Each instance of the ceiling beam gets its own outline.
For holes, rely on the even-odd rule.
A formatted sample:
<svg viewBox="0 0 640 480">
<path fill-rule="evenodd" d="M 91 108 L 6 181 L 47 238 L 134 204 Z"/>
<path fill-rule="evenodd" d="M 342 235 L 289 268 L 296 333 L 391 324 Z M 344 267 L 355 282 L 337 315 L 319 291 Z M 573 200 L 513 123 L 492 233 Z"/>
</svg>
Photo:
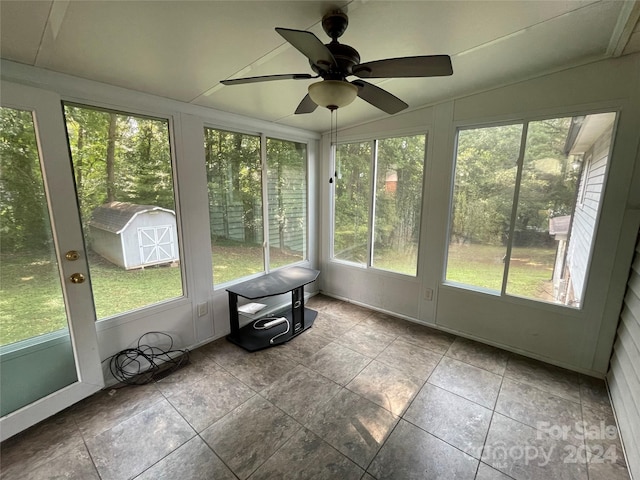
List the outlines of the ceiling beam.
<svg viewBox="0 0 640 480">
<path fill-rule="evenodd" d="M 640 18 L 640 0 L 626 0 L 620 12 L 617 23 L 612 34 L 607 51 L 607 56 L 617 57 L 621 56 L 623 51 L 629 40 Z"/>
</svg>

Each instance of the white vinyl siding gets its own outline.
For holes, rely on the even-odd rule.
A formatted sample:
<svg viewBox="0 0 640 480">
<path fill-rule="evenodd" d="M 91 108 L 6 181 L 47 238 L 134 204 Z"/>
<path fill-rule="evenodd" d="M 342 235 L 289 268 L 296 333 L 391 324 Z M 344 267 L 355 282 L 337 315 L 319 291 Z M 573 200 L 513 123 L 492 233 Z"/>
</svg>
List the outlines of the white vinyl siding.
<svg viewBox="0 0 640 480">
<path fill-rule="evenodd" d="M 571 273 L 571 284 L 577 298 L 581 303 L 584 288 L 591 249 L 593 243 L 600 202 L 604 186 L 612 135 L 612 127 L 604 131 L 594 144 L 592 148 L 585 156 L 586 161 L 584 167 L 586 174 L 582 176 L 581 184 L 579 188 L 579 202 L 576 204 L 567 260 L 568 267 Z"/>
<path fill-rule="evenodd" d="M 629 469 L 634 478 L 640 478 L 640 237 L 636 247 L 635 257 L 631 270 L 619 325 L 608 377 L 608 381 L 612 399 L 618 418 L 618 424 L 625 447 Z"/>
</svg>

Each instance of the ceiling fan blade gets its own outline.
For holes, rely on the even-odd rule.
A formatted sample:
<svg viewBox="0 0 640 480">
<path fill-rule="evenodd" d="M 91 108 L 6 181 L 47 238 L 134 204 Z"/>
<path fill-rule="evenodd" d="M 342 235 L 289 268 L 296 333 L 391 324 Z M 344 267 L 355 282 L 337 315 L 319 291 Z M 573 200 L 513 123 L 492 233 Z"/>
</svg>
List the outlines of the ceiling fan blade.
<svg viewBox="0 0 640 480">
<path fill-rule="evenodd" d="M 353 74 L 362 78 L 392 78 L 415 77 L 447 76 L 453 73 L 450 56 L 446 55 L 433 55 L 429 56 L 420 56 L 393 58 L 364 63 L 358 65 L 353 68 Z"/>
<path fill-rule="evenodd" d="M 317 104 L 311 100 L 311 97 L 307 94 L 300 103 L 296 109 L 295 114 L 301 114 L 312 113 L 317 108 Z"/>
<path fill-rule="evenodd" d="M 308 74 L 277 74 L 279 75 L 274 75 L 251 77 L 223 80 L 219 83 L 226 85 L 235 85 L 242 84 L 263 82 L 268 81 L 281 80 L 292 79 L 296 80 L 317 78 L 319 77 Z"/>
<path fill-rule="evenodd" d="M 304 55 L 311 60 L 312 63 L 322 70 L 327 70 L 332 66 L 336 64 L 336 60 L 330 51 L 312 32 L 282 28 L 278 28 L 274 29 L 287 41 Z"/>
<path fill-rule="evenodd" d="M 389 114 L 394 114 L 408 107 L 406 103 L 390 93 L 370 83 L 360 80 L 356 80 L 351 83 L 358 87 L 358 96 L 372 105 L 384 111 Z"/>
</svg>

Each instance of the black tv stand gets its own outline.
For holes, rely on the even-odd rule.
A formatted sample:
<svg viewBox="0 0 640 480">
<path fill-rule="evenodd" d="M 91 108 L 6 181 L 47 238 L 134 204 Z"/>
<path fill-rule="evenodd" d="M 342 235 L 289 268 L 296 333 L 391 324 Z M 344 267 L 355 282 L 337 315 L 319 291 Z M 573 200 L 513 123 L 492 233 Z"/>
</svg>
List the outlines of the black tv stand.
<svg viewBox="0 0 640 480">
<path fill-rule="evenodd" d="M 284 343 L 311 327 L 317 316 L 317 312 L 304 307 L 304 286 L 316 280 L 320 271 L 298 266 L 282 269 L 265 275 L 227 288 L 229 303 L 231 333 L 227 336 L 228 340 L 250 351 L 255 351 Z M 252 300 L 284 294 L 289 292 L 292 294 L 291 307 L 287 311 L 264 316 L 253 321 L 240 329 L 238 306 L 238 296 Z M 287 321 L 275 321 L 271 319 L 284 317 Z M 273 327 L 267 324 L 274 321 Z M 268 328 L 264 328 L 266 323 Z"/>
</svg>

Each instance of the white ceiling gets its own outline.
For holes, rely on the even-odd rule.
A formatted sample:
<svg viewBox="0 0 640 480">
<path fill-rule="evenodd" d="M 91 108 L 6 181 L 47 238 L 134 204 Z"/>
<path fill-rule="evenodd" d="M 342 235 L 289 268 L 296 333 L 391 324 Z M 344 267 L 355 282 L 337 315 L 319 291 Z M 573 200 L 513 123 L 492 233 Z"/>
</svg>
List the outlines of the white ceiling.
<svg viewBox="0 0 640 480">
<path fill-rule="evenodd" d="M 363 62 L 392 57 L 435 54 L 450 54 L 454 72 L 452 77 L 371 80 L 408 103 L 410 109 L 593 60 L 640 51 L 637 23 L 640 12 L 640 1 L 607 0 L 497 1 L 394 1 L 358 0 L 337 2 L 315 1 L 70 1 L 66 0 L 16 1 L 0 0 L 0 54 L 6 59 L 187 102 L 319 132 L 329 130 L 330 114 L 321 108 L 308 115 L 292 114 L 313 80 L 291 80 L 225 87 L 218 82 L 228 78 L 286 73 L 312 73 L 306 58 L 282 39 L 274 30 L 275 26 L 313 31 L 322 41 L 329 42 L 320 25 L 321 16 L 332 8 L 341 7 L 349 14 L 349 27 L 340 41 L 357 49 Z M 358 98 L 354 103 L 338 112 L 341 127 L 387 116 Z"/>
</svg>

